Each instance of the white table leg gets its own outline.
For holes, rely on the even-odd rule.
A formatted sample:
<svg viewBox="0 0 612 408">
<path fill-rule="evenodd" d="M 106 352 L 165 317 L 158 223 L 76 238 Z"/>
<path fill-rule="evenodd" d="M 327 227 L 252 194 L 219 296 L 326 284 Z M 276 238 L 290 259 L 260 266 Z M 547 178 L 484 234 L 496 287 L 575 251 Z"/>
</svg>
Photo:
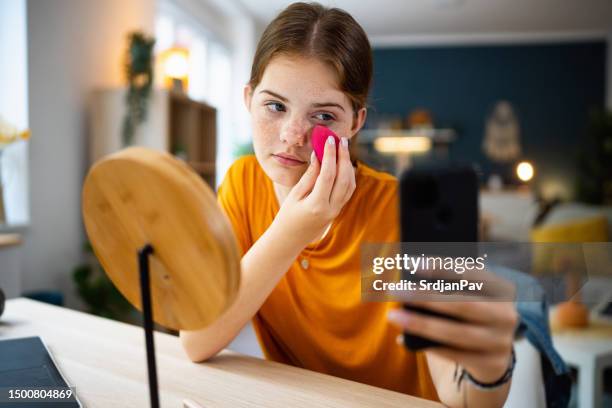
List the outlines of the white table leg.
<svg viewBox="0 0 612 408">
<path fill-rule="evenodd" d="M 584 362 L 579 366 L 578 379 L 578 408 L 597 408 L 601 407 L 603 396 L 603 365 L 598 363 L 596 359 L 594 358 L 586 362 Z"/>
</svg>

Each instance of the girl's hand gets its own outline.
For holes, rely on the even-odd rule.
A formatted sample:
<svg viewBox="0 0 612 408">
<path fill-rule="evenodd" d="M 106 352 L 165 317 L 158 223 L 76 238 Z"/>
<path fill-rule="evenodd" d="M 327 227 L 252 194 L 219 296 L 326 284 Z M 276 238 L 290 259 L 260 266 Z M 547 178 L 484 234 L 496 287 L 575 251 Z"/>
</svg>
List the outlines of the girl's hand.
<svg viewBox="0 0 612 408">
<path fill-rule="evenodd" d="M 325 145 L 323 160 L 320 166 L 313 150 L 309 167 L 287 196 L 273 222 L 278 227 L 283 229 L 288 239 L 296 239 L 301 249 L 322 235 L 329 223 L 335 219 L 354 192 L 356 184 L 355 179 L 355 173 L 350 159 L 347 139 L 342 137 L 338 152 L 338 160 L 336 160 L 336 148 L 334 139 L 330 136 Z"/>
<path fill-rule="evenodd" d="M 462 302 L 449 301 L 445 302 L 412 301 L 406 303 L 425 308 L 459 318 L 462 322 L 453 321 L 445 318 L 433 317 L 399 309 L 392 310 L 389 314 L 389 320 L 407 332 L 441 342 L 446 346 L 427 349 L 426 353 L 432 354 L 457 363 L 467 370 L 476 380 L 486 383 L 496 381 L 504 374 L 510 363 L 515 330 L 518 320 L 518 316 L 513 302 L 488 302 L 484 301 Z"/>
</svg>

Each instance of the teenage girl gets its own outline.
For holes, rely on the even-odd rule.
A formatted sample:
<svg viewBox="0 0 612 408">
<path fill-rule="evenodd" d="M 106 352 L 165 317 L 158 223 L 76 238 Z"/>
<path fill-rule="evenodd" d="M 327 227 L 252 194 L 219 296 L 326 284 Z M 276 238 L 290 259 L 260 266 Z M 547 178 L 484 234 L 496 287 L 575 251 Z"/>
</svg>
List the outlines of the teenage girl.
<svg viewBox="0 0 612 408">
<path fill-rule="evenodd" d="M 461 318 L 463 323 L 406 312 L 393 302 L 360 302 L 360 245 L 364 242 L 399 242 L 397 179 L 352 159 L 355 139 L 366 118 L 366 103 L 372 76 L 372 59 L 369 41 L 361 26 L 345 11 L 316 4 L 294 3 L 279 14 L 263 32 L 254 57 L 250 80 L 244 88 L 244 100 L 252 119 L 254 155 L 238 159 L 228 171 L 218 191 L 218 201 L 231 222 L 241 250 L 241 284 L 236 301 L 217 322 L 204 329 L 179 333 L 185 350 L 193 361 L 205 361 L 227 346 L 251 320 L 266 358 L 277 361 L 457 406 L 502 407 L 511 382 L 498 384 L 511 367 L 512 343 L 518 313 L 510 302 L 421 302 L 417 305 Z M 318 123 L 327 126 L 342 138 L 337 152 L 332 137 L 327 144 L 321 164 L 312 151 L 310 132 Z M 395 340 L 404 331 L 431 338 L 449 346 L 413 353 Z M 458 365 L 480 383 L 495 385 L 485 391 L 467 380 L 458 388 L 454 373 Z"/>
</svg>

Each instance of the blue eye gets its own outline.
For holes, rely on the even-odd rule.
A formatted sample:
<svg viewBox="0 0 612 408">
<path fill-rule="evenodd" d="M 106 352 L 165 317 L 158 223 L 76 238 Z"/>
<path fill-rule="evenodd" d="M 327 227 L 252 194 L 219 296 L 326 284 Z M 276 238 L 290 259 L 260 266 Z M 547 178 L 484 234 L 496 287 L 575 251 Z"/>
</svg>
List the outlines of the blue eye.
<svg viewBox="0 0 612 408">
<path fill-rule="evenodd" d="M 268 103 L 265 105 L 269 111 L 274 112 L 281 112 L 285 111 L 285 108 L 283 104 L 282 103 L 274 102 L 270 102 L 272 103 Z"/>
<path fill-rule="evenodd" d="M 319 113 L 314 116 L 321 120 L 326 122 L 331 121 L 335 119 L 332 114 L 326 113 Z"/>
</svg>

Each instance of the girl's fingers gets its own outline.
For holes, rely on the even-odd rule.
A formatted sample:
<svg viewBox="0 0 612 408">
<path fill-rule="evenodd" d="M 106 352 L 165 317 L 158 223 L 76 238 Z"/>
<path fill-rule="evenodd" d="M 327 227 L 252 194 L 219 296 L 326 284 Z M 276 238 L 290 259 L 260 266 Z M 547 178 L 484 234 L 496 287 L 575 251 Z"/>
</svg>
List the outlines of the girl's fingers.
<svg viewBox="0 0 612 408">
<path fill-rule="evenodd" d="M 312 196 L 316 201 L 321 200 L 328 204 L 329 204 L 329 197 L 336 178 L 336 142 L 332 136 L 329 136 L 325 144 L 325 150 L 323 153 L 323 160 L 321 164 L 321 171 L 319 172 L 319 176 L 312 191 Z"/>
<path fill-rule="evenodd" d="M 343 200 L 343 203 L 347 203 L 350 199 L 354 192 L 356 188 L 355 171 L 351 165 L 351 169 L 353 173 L 349 187 Z"/>
<path fill-rule="evenodd" d="M 292 189 L 290 193 L 297 200 L 301 199 L 310 192 L 315 184 L 320 168 L 319 162 L 314 151 L 313 151 L 310 159 L 310 163 L 306 171 L 302 176 L 298 182 Z"/>
<path fill-rule="evenodd" d="M 343 137 L 338 150 L 337 175 L 331 192 L 330 205 L 333 208 L 340 208 L 346 201 L 351 188 L 354 183 L 354 179 L 355 177 L 353 168 L 350 160 L 350 156 L 348 146 L 348 139 Z"/>
<path fill-rule="evenodd" d="M 325 143 L 325 149 L 323 153 L 323 160 L 321 163 L 321 171 L 319 172 L 319 176 L 312 191 L 312 195 L 315 200 L 321 200 L 328 204 L 329 204 L 329 199 L 336 175 L 336 140 L 330 135 Z"/>
<path fill-rule="evenodd" d="M 329 136 L 325 144 L 323 158 L 319 175 L 315 183 L 312 195 L 315 200 L 321 200 L 328 204 L 329 204 L 330 195 L 336 176 L 337 171 L 336 164 L 336 148 L 335 139 L 331 136 Z"/>
<path fill-rule="evenodd" d="M 500 378 L 508 367 L 510 363 L 509 351 L 501 353 L 484 353 L 472 351 L 465 351 L 441 347 L 426 349 L 426 353 L 435 355 L 445 359 L 457 362 L 465 368 L 472 374 L 476 374 L 470 367 L 487 367 L 490 374 L 488 379 L 480 375 L 476 375 L 477 379 L 484 382 L 489 382 L 494 381 Z"/>
<path fill-rule="evenodd" d="M 512 303 L 502 302 L 486 302 L 482 301 L 466 302 L 453 301 L 441 302 L 415 301 L 408 301 L 404 303 L 456 317 L 467 322 L 503 327 L 516 327 L 518 316 Z"/>
<path fill-rule="evenodd" d="M 389 313 L 389 320 L 403 330 L 407 332 L 440 342 L 446 346 L 458 348 L 464 350 L 480 351 L 485 352 L 502 351 L 508 349 L 507 339 L 511 340 L 511 336 L 506 336 L 502 331 L 493 330 L 489 327 L 454 321 L 448 319 L 424 315 L 414 312 L 410 312 L 399 309 L 392 309 Z"/>
</svg>

